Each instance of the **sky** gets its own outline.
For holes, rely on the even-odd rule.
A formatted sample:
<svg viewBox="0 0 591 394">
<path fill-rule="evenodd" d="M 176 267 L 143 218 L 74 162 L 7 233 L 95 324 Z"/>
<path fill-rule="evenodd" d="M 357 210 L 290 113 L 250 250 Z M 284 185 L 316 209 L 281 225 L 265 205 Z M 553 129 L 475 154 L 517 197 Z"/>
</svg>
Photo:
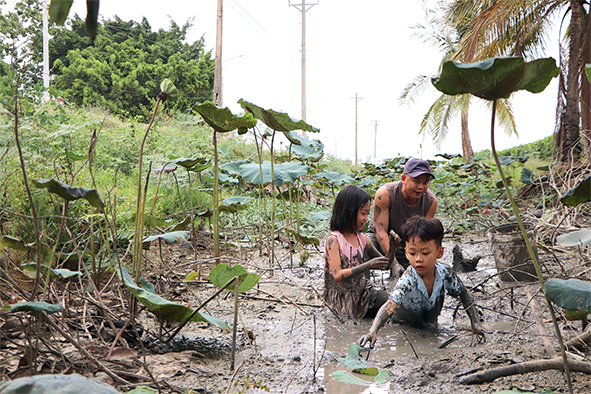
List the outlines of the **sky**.
<svg viewBox="0 0 591 394">
<path fill-rule="evenodd" d="M 411 107 L 400 105 L 398 98 L 406 85 L 416 76 L 436 74 L 441 58 L 436 49 L 414 36 L 412 27 L 425 22 L 425 14 L 420 1 L 369 0 L 364 2 L 348 0 L 308 0 L 306 16 L 306 121 L 321 131 L 308 137 L 320 139 L 325 144 L 325 151 L 340 158 L 355 161 L 355 126 L 357 121 L 357 156 L 360 161 L 376 161 L 401 155 L 431 159 L 438 153 L 461 153 L 460 121 L 453 122 L 446 140 L 438 150 L 430 136 L 418 135 L 422 117 L 439 94 L 433 87 Z M 243 112 L 237 102 L 240 98 L 264 108 L 288 113 L 292 118 L 301 119 L 302 21 L 301 0 L 224 0 L 222 54 L 223 104 L 237 114 Z M 193 26 L 188 35 L 189 43 L 204 37 L 206 48 L 215 53 L 217 0 L 118 1 L 100 0 L 100 18 L 113 18 L 114 14 L 125 20 L 137 20 L 145 16 L 153 29 L 167 28 L 171 19 L 180 25 L 193 18 Z M 495 141 L 498 150 L 537 140 L 553 134 L 558 80 L 554 79 L 543 93 L 518 92 L 514 97 L 514 109 L 519 136 L 507 136 L 497 128 Z M 482 104 L 476 102 L 470 116 L 470 130 L 474 152 L 490 148 L 490 111 Z M 86 1 L 75 0 L 70 15 L 77 13 L 84 18 L 86 11 Z M 550 37 L 551 49 L 547 55 L 558 54 L 557 37 Z"/>
</svg>

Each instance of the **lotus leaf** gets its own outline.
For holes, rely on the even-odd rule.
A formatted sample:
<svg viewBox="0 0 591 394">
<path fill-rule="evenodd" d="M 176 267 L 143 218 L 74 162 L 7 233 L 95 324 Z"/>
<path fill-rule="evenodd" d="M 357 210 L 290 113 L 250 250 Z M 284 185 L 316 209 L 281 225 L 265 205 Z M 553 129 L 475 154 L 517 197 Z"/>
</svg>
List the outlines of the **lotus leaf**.
<svg viewBox="0 0 591 394">
<path fill-rule="evenodd" d="M 250 198 L 248 197 L 232 197 L 224 199 L 223 204 L 219 207 L 220 211 L 231 213 L 236 213 L 243 210 L 247 209 Z"/>
<path fill-rule="evenodd" d="M 368 386 L 372 385 L 372 382 L 361 379 L 343 370 L 338 370 L 329 375 L 332 377 L 336 380 L 342 382 L 350 384 L 352 384 L 364 386 Z"/>
<path fill-rule="evenodd" d="M 474 63 L 464 64 L 452 61 L 448 61 L 443 64 L 440 77 L 432 78 L 433 85 L 441 92 L 448 95 L 456 95 L 469 93 L 486 100 L 495 100 L 509 97 L 513 93 L 520 90 L 526 90 L 534 93 L 538 93 L 544 90 L 551 80 L 559 74 L 559 70 L 553 58 L 541 58 L 526 63 L 522 57 L 497 57 Z"/>
<path fill-rule="evenodd" d="M 352 183 L 354 179 L 349 175 L 331 171 L 325 171 L 320 173 L 312 175 L 316 179 L 325 179 L 331 184 L 336 186 L 341 185 L 348 184 Z"/>
<path fill-rule="evenodd" d="M 82 161 L 86 159 L 88 157 L 85 155 L 77 154 L 71 151 L 66 151 L 66 154 L 69 159 L 73 161 Z"/>
<path fill-rule="evenodd" d="M 135 284 L 127 268 L 123 267 L 121 270 L 117 269 L 117 275 L 129 289 L 132 294 L 151 312 L 160 319 L 168 321 L 174 321 L 183 322 L 190 317 L 194 311 L 188 307 L 165 299 Z M 192 316 L 191 321 L 204 321 L 219 327 L 226 331 L 230 332 L 231 328 L 226 322 L 206 314 L 197 312 Z"/>
<path fill-rule="evenodd" d="M 172 232 L 150 236 L 143 239 L 143 244 L 148 244 L 155 240 L 160 239 L 164 240 L 167 244 L 173 244 L 178 242 L 182 242 L 187 240 L 190 234 L 190 231 L 176 231 Z"/>
<path fill-rule="evenodd" d="M 220 263 L 210 271 L 209 276 L 210 281 L 215 285 L 220 288 L 227 284 L 231 280 L 237 276 L 239 279 L 239 284 L 238 293 L 245 293 L 259 283 L 259 275 L 253 273 L 249 273 L 240 265 L 231 266 L 225 263 Z M 232 292 L 234 291 L 232 285 L 226 289 Z"/>
<path fill-rule="evenodd" d="M 218 175 L 219 183 L 224 184 L 237 184 L 239 183 L 238 179 L 234 178 L 222 173 L 219 173 Z"/>
<path fill-rule="evenodd" d="M 533 172 L 527 168 L 524 167 L 521 172 L 521 182 L 525 183 L 523 184 L 531 185 L 533 182 L 534 181 L 533 176 Z"/>
<path fill-rule="evenodd" d="M 567 247 L 578 246 L 583 246 L 591 244 L 591 229 L 583 229 L 564 234 L 556 237 L 556 241 L 559 246 Z"/>
<path fill-rule="evenodd" d="M 587 202 L 591 200 L 591 176 L 589 176 L 584 179 L 578 184 L 574 187 L 566 192 L 560 199 L 562 203 L 568 206 L 575 206 L 581 203 Z"/>
<path fill-rule="evenodd" d="M 298 233 L 291 229 L 286 229 L 285 231 L 296 239 L 297 242 L 304 246 L 309 245 L 314 245 L 319 246 L 320 242 L 318 238 L 304 236 Z"/>
<path fill-rule="evenodd" d="M 338 361 L 354 372 L 363 374 L 368 375 L 378 375 L 378 369 L 371 363 L 360 357 L 360 352 L 364 349 L 354 343 L 349 346 L 347 357 L 343 358 L 338 358 Z"/>
<path fill-rule="evenodd" d="M 82 272 L 78 271 L 72 271 L 68 269 L 51 269 L 46 265 L 41 264 L 40 267 L 40 272 L 47 276 L 48 271 L 50 279 L 58 279 L 56 278 L 64 279 L 68 279 L 82 276 Z M 37 268 L 37 264 L 33 262 L 27 263 L 20 264 L 26 275 L 31 277 L 35 277 Z"/>
<path fill-rule="evenodd" d="M 304 160 L 309 159 L 312 161 L 316 161 L 320 160 L 323 156 L 324 150 L 324 145 L 321 141 L 314 139 L 307 139 L 304 137 L 299 136 L 293 131 L 289 132 L 290 138 L 290 142 L 293 139 L 298 140 L 299 144 L 294 144 L 291 148 L 292 153 L 298 156 Z"/>
<path fill-rule="evenodd" d="M 301 163 L 293 162 L 285 162 L 287 163 L 275 164 L 273 167 L 273 171 L 274 179 L 273 184 L 276 186 L 281 186 L 286 183 L 293 183 L 300 176 L 306 175 L 310 167 Z M 261 170 L 262 168 L 263 180 L 264 185 L 271 183 L 271 163 L 268 161 L 264 161 L 260 167 L 258 163 L 248 163 L 240 166 L 240 175 L 248 182 L 257 185 L 261 185 Z"/>
<path fill-rule="evenodd" d="M 166 99 L 176 100 L 175 99 L 179 97 L 179 92 L 175 85 L 174 84 L 170 79 L 165 78 L 165 79 L 161 81 L 160 88 L 161 92 L 162 92 L 166 94 Z"/>
<path fill-rule="evenodd" d="M 238 116 L 234 115 L 227 107 L 223 108 L 218 108 L 211 100 L 194 106 L 194 111 L 198 113 L 204 120 L 208 124 L 217 132 L 223 133 L 238 130 L 239 134 L 243 134 L 247 132 L 248 129 L 256 126 L 256 120 L 251 113 L 247 112 Z"/>
<path fill-rule="evenodd" d="M 285 133 L 286 137 L 290 138 L 289 133 L 290 131 L 299 130 L 311 132 L 319 132 L 320 130 L 308 124 L 302 120 L 295 120 L 286 113 L 278 112 L 271 109 L 267 110 L 241 99 L 238 102 L 244 109 L 253 114 L 255 118 L 261 120 L 266 125 L 273 130 Z M 297 144 L 297 142 L 294 142 L 290 139 L 291 142 Z"/>
<path fill-rule="evenodd" d="M 550 279 L 544 283 L 544 292 L 547 298 L 551 300 L 555 304 L 568 311 L 591 310 L 591 282 L 575 279 L 561 280 L 563 279 Z"/>
<path fill-rule="evenodd" d="M 331 217 L 332 213 L 329 211 L 319 211 L 321 212 L 316 212 L 312 213 L 311 217 L 316 220 L 329 220 Z"/>
<path fill-rule="evenodd" d="M 99 196 L 97 190 L 70 186 L 65 184 L 58 180 L 53 179 L 49 180 L 41 179 L 35 179 L 33 182 L 37 188 L 47 188 L 50 192 L 58 195 L 68 201 L 72 201 L 80 199 L 85 199 L 93 206 L 99 208 L 105 205 Z"/>
<path fill-rule="evenodd" d="M 49 20 L 61 26 L 63 26 L 66 20 L 70 10 L 73 0 L 51 0 L 49 8 Z"/>
<path fill-rule="evenodd" d="M 200 172 L 211 166 L 210 160 L 204 157 L 190 158 L 185 158 L 184 157 L 171 160 L 170 164 L 176 164 L 186 169 L 192 170 L 195 172 Z M 193 170 L 197 168 L 199 170 Z"/>
<path fill-rule="evenodd" d="M 251 163 L 250 161 L 246 160 L 241 160 L 237 161 L 224 163 L 221 167 L 230 174 L 235 175 L 240 175 L 240 167 L 241 165 Z"/>
<path fill-rule="evenodd" d="M 0 387 L 0 394 L 76 394 L 81 393 L 104 394 L 117 394 L 120 392 L 108 384 L 98 380 L 90 379 L 78 374 L 61 375 L 54 374 L 50 375 L 39 375 L 19 378 L 5 383 Z"/>
<path fill-rule="evenodd" d="M 44 312 L 51 314 L 59 312 L 62 308 L 62 304 L 50 304 L 46 302 L 19 302 L 15 304 L 10 306 L 10 311 L 12 312 L 25 311 L 29 311 L 37 313 Z"/>
</svg>

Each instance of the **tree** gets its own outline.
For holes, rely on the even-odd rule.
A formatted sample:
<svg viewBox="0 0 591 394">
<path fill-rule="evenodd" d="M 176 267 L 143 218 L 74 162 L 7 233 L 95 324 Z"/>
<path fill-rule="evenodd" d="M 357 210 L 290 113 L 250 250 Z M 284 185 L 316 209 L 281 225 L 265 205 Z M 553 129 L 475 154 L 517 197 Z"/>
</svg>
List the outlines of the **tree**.
<svg viewBox="0 0 591 394">
<path fill-rule="evenodd" d="M 471 99 L 469 94 L 453 96 L 441 94 L 431 106 L 423 117 L 420 127 L 420 133 L 430 133 L 438 149 L 447 136 L 449 129 L 449 123 L 459 112 L 461 121 L 461 138 L 463 158 L 465 163 L 472 163 L 474 156 L 470 139 L 468 117 Z M 424 41 L 438 47 L 443 56 L 440 66 L 455 55 L 462 31 L 461 27 L 455 27 L 447 20 L 439 18 L 432 18 L 427 26 L 417 25 L 415 35 L 421 37 Z M 431 80 L 432 76 L 420 75 L 407 85 L 400 97 L 401 103 L 412 104 L 428 88 L 432 87 Z M 515 124 L 509 100 L 501 100 L 498 105 L 497 118 L 504 129 L 508 134 L 516 133 Z"/>
<path fill-rule="evenodd" d="M 65 93 L 69 101 L 79 105 L 97 105 L 106 107 L 113 113 L 123 117 L 138 117 L 142 120 L 146 119 L 152 106 L 151 97 L 155 97 L 159 92 L 159 81 L 165 78 L 171 79 L 180 90 L 181 95 L 174 105 L 176 109 L 185 111 L 189 110 L 198 102 L 211 98 L 213 82 L 213 62 L 210 52 L 205 51 L 203 38 L 191 44 L 185 42 L 187 31 L 192 27 L 191 20 L 181 27 L 171 20 L 168 30 L 153 31 L 145 17 L 140 23 L 133 21 L 123 21 L 117 17 L 113 20 L 105 20 L 98 30 L 97 38 L 93 44 L 80 33 L 84 30 L 84 21 L 76 16 L 71 21 L 68 28 L 60 30 L 54 37 L 50 55 L 55 87 Z"/>
<path fill-rule="evenodd" d="M 0 0 L 0 59 L 4 59 L 12 70 L 20 75 L 19 82 L 23 87 L 31 87 L 42 81 L 42 36 L 41 21 L 42 17 L 41 10 L 41 3 L 37 0 L 23 0 L 15 4 L 14 9 L 8 12 L 4 12 L 6 3 Z"/>
<path fill-rule="evenodd" d="M 556 142 L 558 159 L 565 163 L 576 163 L 580 161 L 581 152 L 580 137 L 580 125 L 583 129 L 587 156 L 591 157 L 591 115 L 588 110 L 591 106 L 591 90 L 588 82 L 584 75 L 584 63 L 591 61 L 589 43 L 591 28 L 591 20 L 587 18 L 588 12 L 584 7 L 585 2 L 576 0 L 499 0 L 494 1 L 454 0 L 449 5 L 446 17 L 466 27 L 458 49 L 458 56 L 472 56 L 477 60 L 498 56 L 521 56 L 527 59 L 534 59 L 545 52 L 545 39 L 555 16 L 570 15 L 570 23 L 563 43 L 569 50 L 561 50 L 561 69 L 557 109 Z"/>
</svg>

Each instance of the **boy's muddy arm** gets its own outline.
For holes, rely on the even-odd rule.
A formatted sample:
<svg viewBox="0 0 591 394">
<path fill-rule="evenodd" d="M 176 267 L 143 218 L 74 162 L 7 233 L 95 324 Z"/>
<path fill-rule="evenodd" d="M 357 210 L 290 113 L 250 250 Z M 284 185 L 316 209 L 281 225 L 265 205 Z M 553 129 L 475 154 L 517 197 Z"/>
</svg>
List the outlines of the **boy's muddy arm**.
<svg viewBox="0 0 591 394">
<path fill-rule="evenodd" d="M 471 294 L 467 288 L 462 284 L 461 286 L 460 299 L 467 313 L 471 323 L 472 331 L 475 334 L 484 335 L 483 328 L 479 323 L 476 311 L 474 300 Z"/>
<path fill-rule="evenodd" d="M 389 299 L 379 310 L 373 322 L 368 334 L 362 336 L 357 342 L 360 347 L 364 347 L 367 343 L 371 349 L 374 345 L 377 339 L 377 333 L 382 326 L 386 323 L 388 319 L 394 312 L 397 306 L 395 302 Z"/>
</svg>

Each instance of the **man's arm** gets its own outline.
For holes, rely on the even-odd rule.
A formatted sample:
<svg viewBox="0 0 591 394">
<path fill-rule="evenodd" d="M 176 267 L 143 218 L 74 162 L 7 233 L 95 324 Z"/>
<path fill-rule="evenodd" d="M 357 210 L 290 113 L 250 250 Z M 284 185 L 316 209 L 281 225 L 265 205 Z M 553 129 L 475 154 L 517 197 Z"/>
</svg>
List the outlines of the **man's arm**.
<svg viewBox="0 0 591 394">
<path fill-rule="evenodd" d="M 425 215 L 426 218 L 428 219 L 432 219 L 436 216 L 435 215 L 437 208 L 437 199 L 436 196 L 430 208 Z"/>
<path fill-rule="evenodd" d="M 390 201 L 389 195 L 386 187 L 382 186 L 377 190 L 374 200 L 374 221 L 376 236 L 384 254 L 384 255 L 388 255 L 390 244 L 388 233 Z"/>
</svg>

